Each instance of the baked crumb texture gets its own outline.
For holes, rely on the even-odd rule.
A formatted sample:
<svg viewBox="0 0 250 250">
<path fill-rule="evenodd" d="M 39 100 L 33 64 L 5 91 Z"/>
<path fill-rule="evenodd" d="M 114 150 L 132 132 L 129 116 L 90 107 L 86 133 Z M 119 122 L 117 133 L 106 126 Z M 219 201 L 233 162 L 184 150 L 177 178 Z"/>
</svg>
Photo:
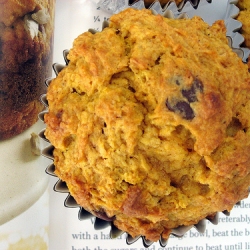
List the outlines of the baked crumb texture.
<svg viewBox="0 0 250 250">
<path fill-rule="evenodd" d="M 54 0 L 46 0 L 42 1 L 36 0 L 28 0 L 24 2 L 13 0 L 1 1 L 0 16 L 0 140 L 8 138 L 20 133 L 27 128 L 36 122 L 38 113 L 44 108 L 39 101 L 39 97 L 46 91 L 44 83 L 45 78 L 51 75 L 52 55 L 53 27 L 54 17 Z"/>
<path fill-rule="evenodd" d="M 157 241 L 161 236 L 167 240 L 172 229 L 182 225 L 191 225 L 218 211 L 231 210 L 234 204 L 247 197 L 250 184 L 250 81 L 248 68 L 227 44 L 226 33 L 223 21 L 217 21 L 211 28 L 198 17 L 188 20 L 176 20 L 166 19 L 159 15 L 155 16 L 148 10 L 138 10 L 128 9 L 110 18 L 110 26 L 101 32 L 94 34 L 87 32 L 76 38 L 67 58 L 71 61 L 52 82 L 48 89 L 49 112 L 45 117 L 47 128 L 45 134 L 54 147 L 54 161 L 57 176 L 66 182 L 72 195 L 80 205 L 98 217 L 110 220 L 119 228 L 133 236 L 144 235 L 148 240 Z"/>
</svg>

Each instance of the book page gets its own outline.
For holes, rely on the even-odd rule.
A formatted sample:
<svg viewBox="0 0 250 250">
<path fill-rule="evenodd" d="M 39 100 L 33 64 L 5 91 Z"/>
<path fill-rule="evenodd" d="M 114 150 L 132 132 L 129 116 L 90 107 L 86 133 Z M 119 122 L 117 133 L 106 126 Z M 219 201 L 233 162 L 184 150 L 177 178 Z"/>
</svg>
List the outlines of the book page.
<svg viewBox="0 0 250 250">
<path fill-rule="evenodd" d="M 58 179 L 55 177 L 50 177 L 50 218 L 49 241 L 50 250 L 106 250 L 110 249 L 117 250 L 125 250 L 146 249 L 143 245 L 141 238 L 129 246 L 126 242 L 127 233 L 123 234 L 116 239 L 110 239 L 109 233 L 110 227 L 100 230 L 94 230 L 94 218 L 86 220 L 80 221 L 78 217 L 79 208 L 68 208 L 64 206 L 64 202 L 68 194 L 54 192 L 53 187 Z M 250 249 L 250 198 L 241 202 L 241 205 L 236 205 L 229 216 L 220 213 L 218 225 L 214 225 L 208 221 L 206 230 L 202 235 L 194 227 L 181 238 L 171 236 L 165 249 L 157 242 L 148 247 L 149 250 L 159 250 L 163 249 L 174 250 L 231 250 Z M 109 14 L 104 12 L 96 7 L 94 1 L 88 0 L 57 0 L 57 7 L 55 33 L 55 41 L 54 62 L 64 64 L 62 51 L 71 48 L 74 39 L 80 34 L 86 31 L 90 28 L 98 30 L 101 30 L 103 21 L 108 20 Z"/>
</svg>

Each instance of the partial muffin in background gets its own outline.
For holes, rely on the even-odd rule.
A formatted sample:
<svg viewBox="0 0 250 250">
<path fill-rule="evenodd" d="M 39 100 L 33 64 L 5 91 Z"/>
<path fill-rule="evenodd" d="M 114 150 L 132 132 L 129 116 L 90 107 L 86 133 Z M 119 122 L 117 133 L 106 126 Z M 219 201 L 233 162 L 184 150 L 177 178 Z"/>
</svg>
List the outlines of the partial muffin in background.
<svg viewBox="0 0 250 250">
<path fill-rule="evenodd" d="M 244 44 L 246 47 L 250 48 L 250 1 L 248 0 L 239 0 L 237 4 L 238 8 L 239 6 L 240 11 L 238 16 L 237 19 L 239 21 L 242 23 L 242 27 L 240 31 L 244 38 L 245 39 Z"/>
<path fill-rule="evenodd" d="M 24 2 L 20 1 L 9 0 L 1 3 L 0 14 L 0 107 L 0 140 L 9 138 L 22 132 L 36 122 L 38 114 L 43 108 L 39 100 L 40 95 L 45 92 L 44 80 L 51 75 L 53 35 L 54 13 L 54 0 L 46 0 L 42 1 L 34 0 L 29 0 Z"/>
</svg>

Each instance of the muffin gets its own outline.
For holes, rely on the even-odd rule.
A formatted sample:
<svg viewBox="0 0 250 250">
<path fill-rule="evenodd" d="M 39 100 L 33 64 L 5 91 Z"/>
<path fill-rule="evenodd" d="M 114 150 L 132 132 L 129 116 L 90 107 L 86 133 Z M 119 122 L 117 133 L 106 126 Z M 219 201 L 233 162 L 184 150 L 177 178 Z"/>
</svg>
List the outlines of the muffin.
<svg viewBox="0 0 250 250">
<path fill-rule="evenodd" d="M 250 119 L 250 77 L 247 67 L 228 45 L 224 21 L 217 21 L 211 27 L 200 18 L 171 20 L 158 15 L 153 15 L 150 10 L 140 10 L 128 9 L 110 17 L 109 26 L 102 31 L 94 34 L 86 32 L 76 38 L 68 56 L 69 63 L 49 85 L 47 95 L 49 109 L 44 118 L 47 125 L 45 135 L 54 147 L 53 155 L 56 175 L 67 184 L 70 192 L 79 205 L 96 216 L 113 222 L 115 226 L 134 237 L 142 235 L 151 241 L 156 241 L 161 237 L 166 240 L 174 227 L 197 224 L 203 218 L 210 217 L 220 211 L 230 211 L 237 202 L 247 197 L 250 184 Z"/>
<path fill-rule="evenodd" d="M 24 4 L 19 1 L 10 0 L 1 2 L 0 17 L 0 109 L 0 140 L 9 138 L 22 132 L 36 122 L 38 113 L 44 108 L 39 101 L 40 95 L 45 92 L 45 88 L 43 84 L 45 78 L 51 76 L 52 54 L 53 31 L 54 13 L 54 0 L 46 0 L 42 1 L 34 0 L 27 0 Z"/>
</svg>

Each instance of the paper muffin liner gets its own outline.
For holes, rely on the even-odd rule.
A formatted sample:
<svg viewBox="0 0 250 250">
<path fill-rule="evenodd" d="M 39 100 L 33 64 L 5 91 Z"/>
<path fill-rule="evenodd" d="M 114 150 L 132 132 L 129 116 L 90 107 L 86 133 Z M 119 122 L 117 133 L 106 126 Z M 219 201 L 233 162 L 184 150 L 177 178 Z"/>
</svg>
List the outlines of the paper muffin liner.
<svg viewBox="0 0 250 250">
<path fill-rule="evenodd" d="M 95 217 L 94 229 L 99 230 L 110 227 L 110 238 L 116 238 L 125 233 L 127 234 L 126 241 L 128 245 L 132 244 L 141 238 L 144 247 L 148 247 L 154 243 L 154 242 L 148 240 L 143 236 L 133 237 L 127 233 L 117 228 L 110 219 L 104 217 L 102 218 L 97 217 L 90 213 L 80 206 L 70 194 L 66 182 L 59 179 L 54 186 L 54 191 L 61 193 L 69 193 L 64 203 L 65 207 L 72 208 L 79 208 L 78 217 L 79 220 L 85 220 Z M 225 0 L 227 8 L 224 17 L 227 30 L 227 35 L 229 44 L 232 50 L 236 52 L 243 62 L 247 59 L 250 53 L 249 49 L 240 47 L 244 40 L 244 39 L 237 31 L 241 28 L 241 23 L 233 19 L 238 14 L 238 8 L 234 5 L 237 1 L 227 3 L 229 1 Z M 168 5 L 162 8 L 159 2 L 155 1 L 150 7 L 153 13 L 162 15 L 168 18 L 188 18 L 191 11 L 202 17 L 201 9 L 212 4 L 205 0 L 201 0 L 198 6 L 198 1 L 183 1 L 183 3 L 177 7 L 176 3 L 171 1 Z M 219 221 L 219 216 L 220 212 L 218 212 L 201 220 L 197 224 L 188 226 L 181 226 L 171 230 L 171 235 L 178 237 L 182 237 L 193 227 L 200 233 L 204 233 L 206 229 L 207 221 L 210 221 L 212 224 L 217 225 Z M 114 13 L 121 11 L 129 7 L 140 9 L 145 8 L 144 1 L 140 0 L 131 5 L 128 4 L 128 0 L 123 0 Z M 52 68 L 57 76 L 61 70 L 69 64 L 67 57 L 69 50 L 63 50 L 63 55 L 66 65 L 54 63 Z M 42 150 L 42 155 L 47 158 L 53 161 L 53 152 L 54 148 L 51 144 Z M 55 170 L 55 165 L 51 164 L 46 169 L 46 173 L 50 175 L 58 178 L 54 172 Z M 47 109 L 49 105 L 45 94 L 43 94 L 40 99 L 43 104 Z M 164 247 L 167 245 L 168 239 L 160 238 L 159 242 L 160 246 Z M 48 143 L 50 143 L 44 135 L 45 129 L 39 133 L 39 137 Z M 44 122 L 44 115 L 49 111 L 45 110 L 39 114 L 38 118 Z M 50 78 L 45 81 L 45 85 L 48 87 L 52 79 Z M 108 26 L 108 22 L 104 20 L 102 28 L 103 29 Z M 220 19 L 219 15 L 214 17 L 212 14 L 214 21 Z M 230 216 L 229 211 L 222 211 L 225 215 Z M 96 30 L 90 29 L 90 33 L 96 33 Z M 115 1 L 98 1 L 109 3 Z M 240 205 L 240 202 L 236 203 Z"/>
</svg>

